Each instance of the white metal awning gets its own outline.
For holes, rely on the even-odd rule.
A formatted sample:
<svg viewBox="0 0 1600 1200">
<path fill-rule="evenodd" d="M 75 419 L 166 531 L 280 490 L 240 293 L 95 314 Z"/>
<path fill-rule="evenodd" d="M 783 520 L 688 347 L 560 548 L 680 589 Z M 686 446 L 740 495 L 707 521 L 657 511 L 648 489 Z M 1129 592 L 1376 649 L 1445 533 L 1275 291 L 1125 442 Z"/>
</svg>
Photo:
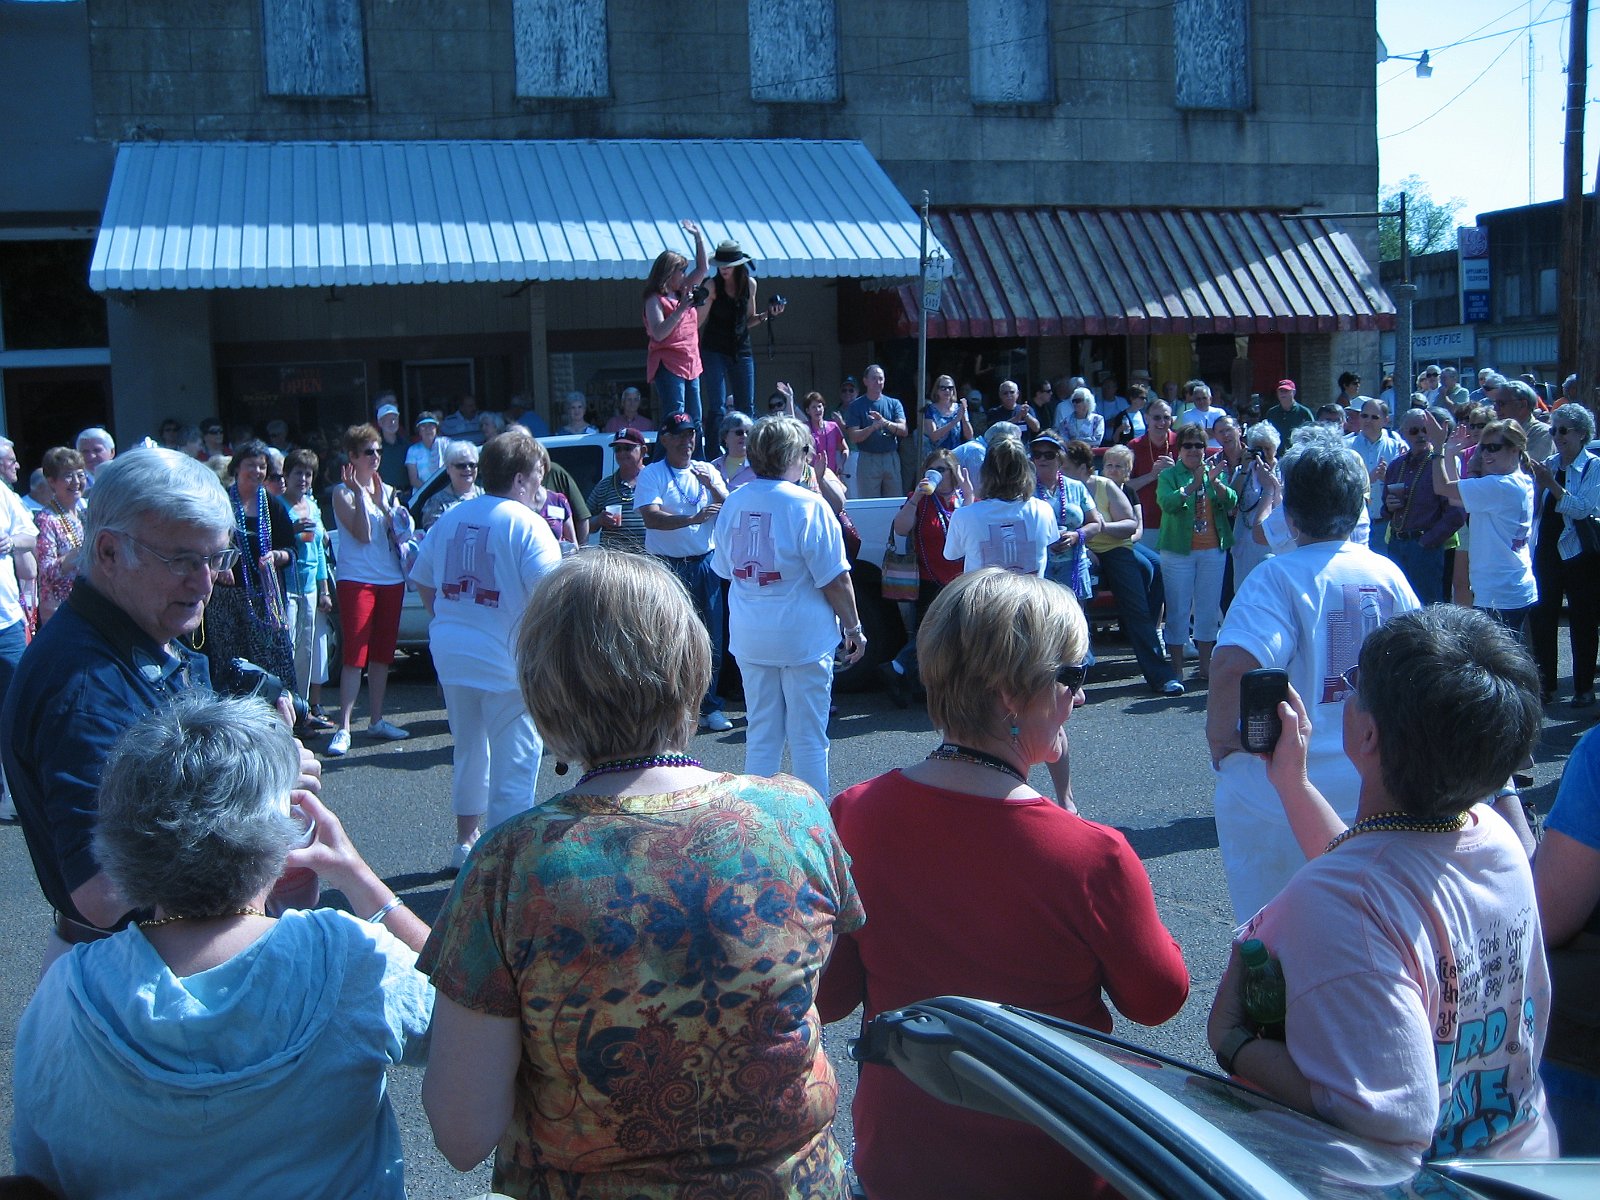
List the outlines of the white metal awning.
<svg viewBox="0 0 1600 1200">
<path fill-rule="evenodd" d="M 90 273 L 90 287 L 102 291 L 554 280 L 640 279 L 663 248 L 693 252 L 679 219 L 697 219 L 712 249 L 723 238 L 737 239 L 766 277 L 908 277 L 918 275 L 919 217 L 860 142 L 792 140 L 560 140 L 551 141 L 452 141 L 132 143 L 120 146 Z"/>
</svg>

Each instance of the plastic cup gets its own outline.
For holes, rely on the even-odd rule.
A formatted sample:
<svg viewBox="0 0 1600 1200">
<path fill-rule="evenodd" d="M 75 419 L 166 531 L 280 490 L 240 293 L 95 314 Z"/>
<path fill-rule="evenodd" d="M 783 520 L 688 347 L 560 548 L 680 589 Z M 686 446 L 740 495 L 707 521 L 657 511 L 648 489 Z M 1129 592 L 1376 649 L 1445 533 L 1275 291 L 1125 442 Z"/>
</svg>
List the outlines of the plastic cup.
<svg viewBox="0 0 1600 1200">
<path fill-rule="evenodd" d="M 623 506 L 620 504 L 609 504 L 605 506 L 605 512 L 609 515 L 619 520 L 623 517 Z"/>
<path fill-rule="evenodd" d="M 289 909 L 307 910 L 317 908 L 321 887 L 320 880 L 316 872 L 308 868 L 287 868 L 274 885 L 268 901 L 269 912 L 276 916 Z M 302 827 L 302 833 L 294 848 L 306 848 L 316 840 L 317 823 L 299 805 L 290 807 L 290 816 Z"/>
</svg>

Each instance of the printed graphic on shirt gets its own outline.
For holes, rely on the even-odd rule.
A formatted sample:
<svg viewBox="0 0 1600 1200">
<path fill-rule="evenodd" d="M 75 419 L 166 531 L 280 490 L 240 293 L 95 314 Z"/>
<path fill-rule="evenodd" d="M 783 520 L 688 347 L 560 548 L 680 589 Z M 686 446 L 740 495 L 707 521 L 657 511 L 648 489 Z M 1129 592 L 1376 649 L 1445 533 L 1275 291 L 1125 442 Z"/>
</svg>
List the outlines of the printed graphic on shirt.
<svg viewBox="0 0 1600 1200">
<path fill-rule="evenodd" d="M 739 523 L 731 532 L 729 554 L 733 579 L 750 580 L 763 587 L 781 580 L 782 576 L 776 566 L 776 550 L 771 533 L 772 515 L 766 512 L 752 511 L 743 515 Z"/>
<path fill-rule="evenodd" d="M 439 593 L 443 599 L 454 602 L 469 602 L 492 608 L 499 608 L 500 592 L 496 583 L 493 554 L 488 545 L 490 533 L 489 527 L 463 523 L 455 531 L 446 549 Z"/>
<path fill-rule="evenodd" d="M 1374 585 L 1349 583 L 1342 586 L 1343 606 L 1330 608 L 1327 613 L 1326 659 L 1323 665 L 1321 704 L 1341 703 L 1351 690 L 1343 678 L 1344 673 L 1357 664 L 1360 650 L 1366 637 L 1394 615 L 1394 595 Z"/>
<path fill-rule="evenodd" d="M 1525 909 L 1511 920 L 1494 924 L 1470 944 L 1453 939 L 1448 954 L 1440 953 L 1436 963 L 1440 992 L 1438 1024 L 1434 1032 L 1441 1105 L 1431 1156 L 1472 1155 L 1522 1122 L 1535 1118 L 1532 1095 L 1518 1094 L 1513 1078 L 1527 1080 L 1532 1072 L 1513 1072 L 1516 1058 L 1531 1055 L 1536 1018 L 1533 999 L 1524 994 L 1524 964 L 1532 931 L 1531 914 Z"/>
<path fill-rule="evenodd" d="M 988 524 L 988 536 L 977 545 L 980 566 L 997 567 L 1017 573 L 1028 574 L 1036 571 L 1039 559 L 1038 546 L 1030 537 L 1026 526 L 1021 520 L 1009 520 Z"/>
</svg>

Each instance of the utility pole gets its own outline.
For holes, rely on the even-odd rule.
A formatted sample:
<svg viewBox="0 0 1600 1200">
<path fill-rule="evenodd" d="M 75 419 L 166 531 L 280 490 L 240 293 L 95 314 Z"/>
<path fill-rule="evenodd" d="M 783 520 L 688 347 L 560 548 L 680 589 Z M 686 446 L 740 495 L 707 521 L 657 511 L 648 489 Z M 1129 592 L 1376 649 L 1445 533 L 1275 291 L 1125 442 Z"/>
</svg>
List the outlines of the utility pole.
<svg viewBox="0 0 1600 1200">
<path fill-rule="evenodd" d="M 1406 193 L 1402 190 L 1398 198 L 1398 207 L 1401 266 L 1401 281 L 1394 289 L 1397 315 L 1395 338 L 1394 390 L 1396 411 L 1402 411 L 1416 387 L 1412 348 L 1414 302 L 1418 289 L 1411 279 L 1409 239 Z"/>
<path fill-rule="evenodd" d="M 1577 370 L 1587 395 L 1593 396 L 1600 356 L 1593 350 L 1594 336 L 1584 337 L 1585 299 L 1592 291 L 1591 271 L 1583 269 L 1594 260 L 1594 247 L 1585 245 L 1585 204 L 1582 163 L 1587 82 L 1588 0 L 1572 0 L 1571 8 L 1567 90 L 1567 119 L 1564 148 L 1558 335 L 1558 368 L 1563 371 Z"/>
</svg>

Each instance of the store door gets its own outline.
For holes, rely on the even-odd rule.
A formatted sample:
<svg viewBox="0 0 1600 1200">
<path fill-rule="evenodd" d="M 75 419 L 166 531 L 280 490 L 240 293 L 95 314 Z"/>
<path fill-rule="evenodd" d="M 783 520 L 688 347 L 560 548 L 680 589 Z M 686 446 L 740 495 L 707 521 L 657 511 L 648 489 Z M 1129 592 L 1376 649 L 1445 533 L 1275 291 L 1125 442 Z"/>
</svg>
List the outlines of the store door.
<svg viewBox="0 0 1600 1200">
<path fill-rule="evenodd" d="M 45 451 L 56 446 L 74 446 L 78 432 L 95 425 L 110 427 L 110 367 L 94 366 L 6 369 L 2 375 L 8 436 L 16 443 L 16 453 L 23 472 L 18 486 L 26 490 L 28 473 L 38 465 Z"/>
</svg>

